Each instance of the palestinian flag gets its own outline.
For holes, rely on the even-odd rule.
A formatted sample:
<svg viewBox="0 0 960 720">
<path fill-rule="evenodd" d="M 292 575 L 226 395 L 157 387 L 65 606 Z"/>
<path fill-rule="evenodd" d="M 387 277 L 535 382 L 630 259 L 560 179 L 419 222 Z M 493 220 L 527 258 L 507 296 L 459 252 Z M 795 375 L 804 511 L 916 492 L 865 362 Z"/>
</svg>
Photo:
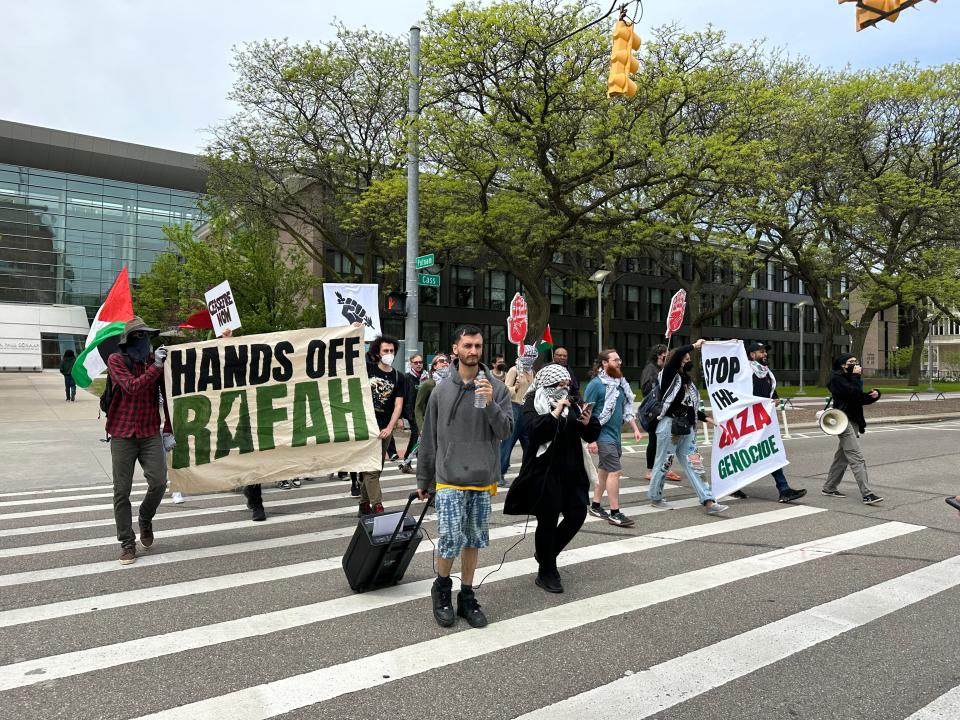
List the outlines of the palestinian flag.
<svg viewBox="0 0 960 720">
<path fill-rule="evenodd" d="M 109 355 L 118 350 L 119 339 L 127 321 L 133 318 L 132 299 L 129 284 L 127 268 L 123 267 L 92 323 L 86 342 L 85 348 L 80 354 L 73 367 L 72 376 L 80 387 L 86 388 L 91 384 L 92 380 L 106 370 Z"/>
<path fill-rule="evenodd" d="M 541 340 L 537 343 L 536 347 L 538 352 L 543 352 L 547 350 L 551 350 L 554 346 L 549 324 L 547 324 Z"/>
</svg>

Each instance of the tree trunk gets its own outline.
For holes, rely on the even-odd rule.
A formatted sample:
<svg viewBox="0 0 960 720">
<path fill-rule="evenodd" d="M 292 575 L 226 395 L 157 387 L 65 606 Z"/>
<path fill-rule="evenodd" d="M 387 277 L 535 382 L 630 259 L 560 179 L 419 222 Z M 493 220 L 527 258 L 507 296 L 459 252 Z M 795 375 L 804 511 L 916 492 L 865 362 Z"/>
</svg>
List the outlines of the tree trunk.
<svg viewBox="0 0 960 720">
<path fill-rule="evenodd" d="M 837 326 L 835 320 L 827 313 L 823 310 L 822 306 L 815 303 L 820 324 L 822 335 L 820 358 L 820 367 L 817 379 L 817 385 L 821 387 L 826 387 L 832 372 L 833 356 L 833 337 Z"/>
<path fill-rule="evenodd" d="M 908 383 L 911 387 L 919 384 L 922 367 L 922 357 L 924 349 L 922 342 L 920 343 L 914 342 L 911 355 Z"/>
<path fill-rule="evenodd" d="M 916 308 L 911 308 L 911 318 L 909 323 L 912 346 L 908 383 L 912 386 L 919 384 L 922 370 L 922 357 L 926 340 L 931 328 L 931 323 L 927 322 Z"/>
</svg>

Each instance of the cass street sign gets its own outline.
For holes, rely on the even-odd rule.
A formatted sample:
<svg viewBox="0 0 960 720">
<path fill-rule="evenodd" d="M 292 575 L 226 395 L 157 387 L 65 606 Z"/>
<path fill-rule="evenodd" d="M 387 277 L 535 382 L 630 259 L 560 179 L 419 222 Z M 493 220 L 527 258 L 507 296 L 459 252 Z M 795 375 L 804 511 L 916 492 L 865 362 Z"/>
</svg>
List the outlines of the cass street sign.
<svg viewBox="0 0 960 720">
<path fill-rule="evenodd" d="M 433 253 L 427 255 L 416 257 L 415 262 L 415 268 L 418 270 L 431 267 L 435 264 L 435 257 Z M 429 283 L 420 283 L 424 285 Z"/>
<path fill-rule="evenodd" d="M 418 285 L 423 286 L 440 287 L 441 281 L 441 275 L 422 274 L 418 274 Z"/>
</svg>

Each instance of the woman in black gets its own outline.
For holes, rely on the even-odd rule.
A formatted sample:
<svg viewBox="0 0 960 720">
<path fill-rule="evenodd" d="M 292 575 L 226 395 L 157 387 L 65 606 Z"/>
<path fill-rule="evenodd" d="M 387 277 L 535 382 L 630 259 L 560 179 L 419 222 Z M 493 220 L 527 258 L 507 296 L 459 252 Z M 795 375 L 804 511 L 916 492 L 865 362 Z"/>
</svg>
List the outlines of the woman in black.
<svg viewBox="0 0 960 720">
<path fill-rule="evenodd" d="M 659 374 L 664 365 L 667 354 L 667 347 L 661 343 L 651 349 L 647 364 L 642 371 L 640 383 L 640 388 L 644 398 L 654 391 L 659 381 Z M 648 482 L 651 478 L 657 451 L 657 420 L 655 419 L 644 429 L 648 434 L 648 443 L 646 451 L 646 464 L 647 470 L 645 478 Z M 671 470 L 666 473 L 666 481 L 676 482 L 680 480 L 680 476 Z"/>
<path fill-rule="evenodd" d="M 535 583 L 548 592 L 562 593 L 563 587 L 557 568 L 557 556 L 578 532 L 585 519 L 588 502 L 589 482 L 585 467 L 584 443 L 596 442 L 602 428 L 587 406 L 572 406 L 569 398 L 570 374 L 564 366 L 549 365 L 539 371 L 525 396 L 523 411 L 529 432 L 529 441 L 518 476 L 511 486 L 505 502 L 504 513 L 511 515 L 534 514 L 538 523 L 535 535 L 536 558 L 540 567 Z"/>
</svg>

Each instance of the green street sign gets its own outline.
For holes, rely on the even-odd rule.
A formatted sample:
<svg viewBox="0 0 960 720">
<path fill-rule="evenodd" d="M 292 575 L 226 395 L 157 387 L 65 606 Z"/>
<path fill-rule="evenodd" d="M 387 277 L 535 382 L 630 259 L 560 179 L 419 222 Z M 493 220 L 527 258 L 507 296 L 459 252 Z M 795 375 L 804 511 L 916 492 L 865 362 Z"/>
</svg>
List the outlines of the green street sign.
<svg viewBox="0 0 960 720">
<path fill-rule="evenodd" d="M 422 274 L 418 274 L 418 285 L 423 286 L 436 287 L 440 287 L 441 281 L 441 275 Z"/>
<path fill-rule="evenodd" d="M 433 253 L 415 258 L 415 266 L 417 270 L 432 267 L 435 263 L 435 257 Z M 428 283 L 419 283 L 423 285 Z M 438 281 L 437 285 L 439 285 Z"/>
</svg>

